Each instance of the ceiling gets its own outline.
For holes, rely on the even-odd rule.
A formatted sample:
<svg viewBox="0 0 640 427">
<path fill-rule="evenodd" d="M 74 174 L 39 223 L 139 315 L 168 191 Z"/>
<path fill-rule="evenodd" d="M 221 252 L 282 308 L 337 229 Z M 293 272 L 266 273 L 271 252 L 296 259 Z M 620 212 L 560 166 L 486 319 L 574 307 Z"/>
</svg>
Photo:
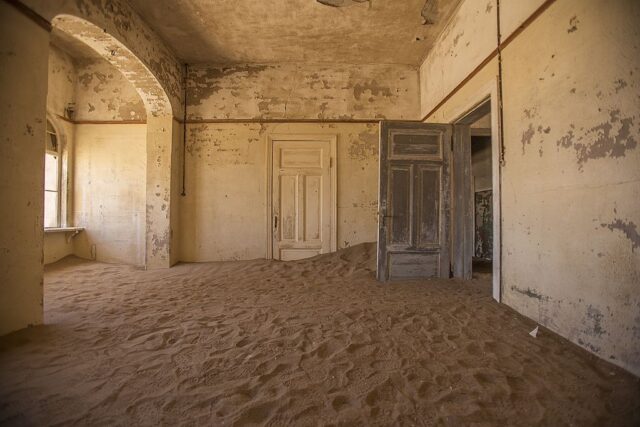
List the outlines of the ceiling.
<svg viewBox="0 0 640 427">
<path fill-rule="evenodd" d="M 129 0 L 131 4 L 156 33 L 170 46 L 181 60 L 190 63 L 277 63 L 281 62 L 346 63 L 352 64 L 381 63 L 419 65 L 461 0 L 392 0 L 338 1 L 346 7 L 334 7 L 322 4 L 315 0 Z M 427 21 L 432 22 L 424 25 L 423 10 L 429 14 Z"/>
</svg>

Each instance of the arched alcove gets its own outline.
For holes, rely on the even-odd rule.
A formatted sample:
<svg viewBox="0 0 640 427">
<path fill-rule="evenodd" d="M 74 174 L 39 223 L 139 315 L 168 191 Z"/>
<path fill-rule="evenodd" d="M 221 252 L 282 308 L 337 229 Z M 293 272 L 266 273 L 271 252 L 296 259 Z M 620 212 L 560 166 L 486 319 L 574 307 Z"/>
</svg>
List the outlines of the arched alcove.
<svg viewBox="0 0 640 427">
<path fill-rule="evenodd" d="M 87 46 L 121 73 L 134 88 L 142 100 L 146 111 L 146 165 L 145 202 L 142 232 L 144 236 L 144 254 L 142 263 L 146 268 L 169 267 L 177 258 L 177 254 L 171 255 L 172 228 L 171 223 L 177 221 L 177 208 L 172 201 L 172 189 L 177 189 L 177 185 L 172 185 L 172 180 L 180 176 L 171 168 L 177 164 L 178 144 L 182 137 L 179 124 L 174 118 L 173 108 L 169 96 L 156 76 L 128 47 L 108 32 L 85 19 L 69 14 L 58 14 L 51 20 L 54 30 L 63 32 Z"/>
</svg>

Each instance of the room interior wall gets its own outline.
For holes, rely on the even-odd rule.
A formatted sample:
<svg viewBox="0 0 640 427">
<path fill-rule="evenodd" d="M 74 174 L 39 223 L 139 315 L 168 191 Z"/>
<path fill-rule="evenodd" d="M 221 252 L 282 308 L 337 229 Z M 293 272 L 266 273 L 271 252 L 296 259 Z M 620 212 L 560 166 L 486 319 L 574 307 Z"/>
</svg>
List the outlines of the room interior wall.
<svg viewBox="0 0 640 427">
<path fill-rule="evenodd" d="M 181 261 L 208 261 L 265 258 L 267 250 L 267 214 L 266 210 L 267 168 L 267 136 L 274 134 L 316 134 L 337 136 L 337 248 L 376 240 L 377 225 L 378 147 L 378 119 L 415 119 L 419 117 L 418 71 L 415 67 L 388 65 L 344 65 L 282 64 L 262 65 L 250 64 L 225 67 L 208 65 L 190 67 L 187 85 L 187 115 L 189 119 L 186 152 L 186 196 L 181 199 Z"/>
<path fill-rule="evenodd" d="M 25 16 L 7 2 L 0 2 L 0 91 L 3 101 L 0 105 L 0 191 L 2 227 L 0 227 L 0 335 L 32 325 L 42 324 L 43 319 L 42 305 L 43 301 L 43 185 L 44 179 L 45 129 L 49 35 L 47 30 Z"/>
<path fill-rule="evenodd" d="M 76 111 L 75 151 L 74 156 L 75 171 L 73 215 L 75 225 L 86 229 L 74 239 L 74 253 L 81 257 L 106 262 L 115 262 L 139 265 L 145 265 L 146 141 L 146 111 L 143 101 L 133 86 L 119 70 L 105 60 L 97 58 L 77 60 Z M 140 123 L 126 123 L 126 121 L 137 121 Z"/>
<path fill-rule="evenodd" d="M 120 262 L 144 266 L 145 231 L 146 109 L 134 86 L 111 64 L 100 58 L 74 58 L 58 47 L 52 46 L 50 53 L 48 100 L 49 115 L 64 133 L 65 147 L 71 154 L 68 159 L 73 178 L 69 181 L 70 195 L 68 202 L 69 217 L 66 225 L 83 227 L 84 231 L 69 240 L 64 233 L 45 233 L 44 246 L 45 264 L 56 261 L 70 254 L 104 262 Z M 73 117 L 66 117 L 65 108 L 70 102 L 76 106 Z"/>
<path fill-rule="evenodd" d="M 146 124 L 77 124 L 76 129 L 74 205 L 74 225 L 85 228 L 83 232 L 74 238 L 74 253 L 81 257 L 106 262 L 114 262 L 144 266 L 146 151 Z"/>
<path fill-rule="evenodd" d="M 75 100 L 76 106 L 75 121 L 144 121 L 147 117 L 145 106 L 140 96 L 134 87 L 120 71 L 102 58 L 83 58 L 76 60 L 77 78 L 76 95 Z"/>
<path fill-rule="evenodd" d="M 267 164 L 266 159 L 268 135 L 279 134 L 337 135 L 337 243 L 339 248 L 376 240 L 377 224 L 378 146 L 378 123 L 268 123 L 189 124 L 186 154 L 186 196 L 182 198 L 180 235 L 182 240 L 181 261 L 204 261 L 264 258 L 267 250 L 266 215 Z"/>
<path fill-rule="evenodd" d="M 638 87 L 640 83 L 640 34 L 636 23 L 640 20 L 640 4 L 631 0 L 613 2 L 566 0 L 545 4 L 547 8 L 503 50 L 504 162 L 502 168 L 502 290 L 503 302 L 595 354 L 635 373 L 640 374 L 640 292 L 640 240 L 637 226 L 640 222 L 640 171 Z M 473 60 L 478 67 L 483 60 L 446 35 L 463 32 L 462 24 L 474 17 L 463 4 L 458 13 L 469 15 L 456 18 L 422 68 L 423 115 L 437 106 L 448 92 L 433 90 L 427 72 L 439 66 L 454 67 Z M 479 89 L 497 81 L 497 61 L 494 57 L 430 116 L 427 121 L 444 122 L 455 120 Z M 518 6 L 504 2 L 502 28 L 514 29 L 528 18 Z M 462 82 L 463 77 L 450 74 L 444 87 L 451 90 Z M 532 12 L 544 2 L 526 2 Z M 496 24 L 495 14 L 486 24 Z M 492 52 L 488 44 L 480 50 Z M 450 52 L 448 59 L 442 56 L 443 52 Z"/>
<path fill-rule="evenodd" d="M 211 65 L 190 66 L 187 84 L 187 117 L 191 120 L 216 119 L 328 119 L 346 120 L 355 119 L 416 119 L 419 112 L 418 87 L 418 71 L 416 67 L 400 65 L 297 64 L 241 64 L 229 66 Z"/>
</svg>

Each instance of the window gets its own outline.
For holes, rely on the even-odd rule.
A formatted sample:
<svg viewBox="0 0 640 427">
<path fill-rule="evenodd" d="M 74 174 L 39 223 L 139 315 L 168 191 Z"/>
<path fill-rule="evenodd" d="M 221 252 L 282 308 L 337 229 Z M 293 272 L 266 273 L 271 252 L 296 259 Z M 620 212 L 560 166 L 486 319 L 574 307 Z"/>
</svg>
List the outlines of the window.
<svg viewBox="0 0 640 427">
<path fill-rule="evenodd" d="M 60 208 L 61 156 L 60 149 L 56 132 L 51 123 L 47 119 L 45 165 L 44 220 L 44 228 L 60 227 Z"/>
</svg>

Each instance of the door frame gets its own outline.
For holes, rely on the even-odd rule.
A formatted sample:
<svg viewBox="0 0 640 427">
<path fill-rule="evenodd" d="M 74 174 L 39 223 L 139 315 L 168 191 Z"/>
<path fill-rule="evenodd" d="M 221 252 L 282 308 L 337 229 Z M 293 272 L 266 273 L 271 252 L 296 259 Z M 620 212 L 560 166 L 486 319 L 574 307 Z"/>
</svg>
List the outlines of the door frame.
<svg viewBox="0 0 640 427">
<path fill-rule="evenodd" d="M 266 259 L 273 259 L 273 180 L 273 152 L 274 142 L 283 141 L 297 141 L 330 142 L 330 174 L 331 196 L 330 222 L 331 227 L 330 236 L 330 251 L 334 253 L 337 249 L 337 134 L 291 134 L 275 133 L 273 134 L 268 134 L 266 140 L 266 183 L 266 238 L 267 242 L 266 251 Z"/>
<path fill-rule="evenodd" d="M 500 102 L 499 97 L 498 80 L 494 79 L 473 94 L 463 106 L 455 110 L 451 116 L 455 118 L 450 123 L 463 126 L 469 125 L 477 119 L 476 115 L 481 108 L 490 106 L 491 116 L 491 134 L 492 166 L 493 230 L 492 291 L 493 297 L 497 302 L 501 302 L 502 292 L 502 252 L 501 193 L 501 162 L 502 152 L 499 111 Z M 454 145 L 465 143 L 466 147 L 457 147 L 470 153 L 471 133 L 469 131 L 468 138 L 454 140 Z M 473 239 L 463 243 L 470 246 L 473 254 Z M 459 166 L 455 165 L 456 157 L 454 153 L 453 165 L 454 169 Z M 463 250 L 469 253 L 470 249 L 467 245 Z M 458 214 L 454 212 L 455 218 L 458 218 Z M 456 250 L 454 241 L 454 251 Z"/>
</svg>

